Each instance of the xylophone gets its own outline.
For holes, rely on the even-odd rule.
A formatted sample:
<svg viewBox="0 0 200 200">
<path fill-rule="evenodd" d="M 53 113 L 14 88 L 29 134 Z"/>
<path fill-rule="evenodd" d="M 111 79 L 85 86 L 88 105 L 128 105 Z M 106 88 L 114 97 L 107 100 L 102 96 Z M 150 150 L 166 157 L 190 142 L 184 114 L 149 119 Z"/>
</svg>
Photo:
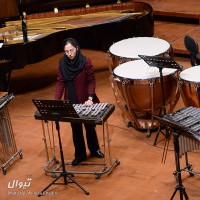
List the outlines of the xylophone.
<svg viewBox="0 0 200 200">
<path fill-rule="evenodd" d="M 188 163 L 188 159 L 187 152 L 192 151 L 190 150 L 200 149 L 200 108 L 198 108 L 190 106 L 191 107 L 186 107 L 179 110 L 175 112 L 162 116 L 155 116 L 155 118 L 159 120 L 164 126 L 166 126 L 172 130 L 173 134 L 173 138 L 175 157 L 176 171 L 173 173 L 176 178 L 178 182 L 178 185 L 177 185 L 173 194 L 171 198 L 171 200 L 173 199 L 177 191 L 179 190 L 180 194 L 180 199 L 183 199 L 184 196 L 186 200 L 190 199 L 189 198 L 182 183 L 181 172 L 182 171 L 188 171 L 190 175 L 200 175 L 200 173 L 198 172 L 193 171 L 192 166 L 192 165 Z M 180 166 L 180 156 L 182 155 L 185 154 L 186 164 L 186 166 L 182 168 Z"/>
<path fill-rule="evenodd" d="M 22 149 L 19 149 L 18 151 L 16 144 L 14 135 L 10 118 L 9 113 L 7 106 L 7 103 L 14 97 L 13 94 L 9 94 L 2 92 L 0 94 L 0 143 L 0 161 L 1 161 L 3 165 L 1 167 L 4 175 L 5 175 L 7 170 L 6 167 L 19 153 L 20 158 L 22 158 Z"/>
<path fill-rule="evenodd" d="M 70 104 L 70 102 L 66 100 L 33 100 L 33 101 L 36 106 L 38 110 L 35 114 L 35 119 L 43 120 L 47 119 L 51 121 L 55 121 L 55 117 L 53 115 L 57 113 L 59 116 L 59 121 L 65 122 L 69 122 L 86 123 L 103 124 L 109 117 L 113 112 L 115 108 L 115 105 L 106 103 L 96 103 L 91 106 L 87 106 L 84 104 Z"/>
<path fill-rule="evenodd" d="M 58 121 L 64 122 L 87 123 L 92 123 L 96 125 L 102 125 L 103 145 L 103 152 L 105 156 L 103 160 L 99 163 L 91 162 L 84 163 L 92 166 L 99 165 L 100 169 L 91 170 L 87 171 L 88 170 L 80 171 L 68 171 L 69 173 L 76 174 L 94 174 L 98 178 L 103 174 L 108 172 L 112 170 L 115 165 L 119 165 L 120 163 L 118 159 L 111 159 L 110 144 L 111 140 L 110 140 L 108 127 L 107 120 L 113 112 L 115 108 L 115 105 L 107 103 L 96 103 L 91 106 L 87 106 L 84 104 L 72 104 L 67 100 L 45 100 L 33 99 L 33 103 L 34 103 L 37 109 L 34 115 L 36 120 L 41 120 L 44 140 L 47 156 L 47 164 L 44 169 L 46 172 L 54 174 L 55 173 L 60 173 L 62 172 L 58 169 L 62 166 L 58 165 L 53 169 L 49 169 L 52 163 L 58 163 L 55 155 L 54 132 L 54 128 L 53 124 L 54 120 L 58 125 Z M 106 124 L 106 130 L 105 132 L 104 124 Z M 49 126 L 49 121 L 51 122 Z"/>
<path fill-rule="evenodd" d="M 198 142 L 200 142 L 200 108 L 198 108 L 190 106 L 191 107 L 186 107 L 179 110 L 175 112 L 167 114 L 162 117 L 160 117 L 156 116 L 157 119 L 167 126 L 171 127 L 172 129 L 176 131 L 181 132 L 181 136 L 182 135 Z"/>
</svg>

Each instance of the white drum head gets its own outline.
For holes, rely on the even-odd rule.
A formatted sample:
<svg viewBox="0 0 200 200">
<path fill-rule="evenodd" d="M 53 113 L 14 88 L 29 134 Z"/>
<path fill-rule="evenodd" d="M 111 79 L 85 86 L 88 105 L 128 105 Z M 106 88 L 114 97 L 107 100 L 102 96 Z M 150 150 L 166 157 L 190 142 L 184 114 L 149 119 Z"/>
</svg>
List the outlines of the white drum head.
<svg viewBox="0 0 200 200">
<path fill-rule="evenodd" d="M 187 81 L 194 82 L 200 82 L 200 66 L 194 66 L 196 67 L 191 67 L 182 71 L 180 74 L 180 78 Z"/>
<path fill-rule="evenodd" d="M 162 39 L 151 37 L 135 37 L 133 38 L 125 39 L 115 43 L 109 48 L 110 53 L 111 53 L 116 56 L 127 58 L 132 58 L 136 59 L 140 58 L 138 55 L 154 56 L 159 55 L 166 52 L 170 48 L 170 44 L 166 41 Z"/>
<path fill-rule="evenodd" d="M 155 78 L 160 77 L 160 73 L 158 68 L 149 66 L 144 60 L 137 60 L 133 61 L 130 61 L 122 64 L 115 68 L 113 72 L 116 76 L 123 78 L 130 79 L 142 79 L 140 80 Z M 175 73 L 176 69 L 167 68 L 163 68 L 162 72 L 163 76 L 169 75 Z"/>
</svg>

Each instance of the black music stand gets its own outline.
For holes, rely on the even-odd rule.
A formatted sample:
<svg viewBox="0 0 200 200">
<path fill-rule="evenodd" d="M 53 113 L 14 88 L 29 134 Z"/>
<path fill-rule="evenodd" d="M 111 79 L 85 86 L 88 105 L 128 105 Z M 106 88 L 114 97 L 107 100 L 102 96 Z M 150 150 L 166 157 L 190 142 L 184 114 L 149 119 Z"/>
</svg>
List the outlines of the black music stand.
<svg viewBox="0 0 200 200">
<path fill-rule="evenodd" d="M 72 178 L 72 174 L 68 173 L 65 168 L 64 154 L 63 153 L 62 144 L 60 134 L 60 128 L 59 121 L 61 117 L 64 117 L 69 118 L 69 122 L 71 119 L 74 120 L 79 117 L 78 116 L 72 104 L 67 100 L 45 100 L 33 99 L 32 101 L 40 113 L 44 118 L 46 120 L 55 121 L 56 125 L 56 129 L 58 133 L 58 135 L 60 151 L 61 162 L 63 171 L 61 172 L 59 176 L 40 192 L 39 192 L 38 196 L 42 196 L 43 194 L 51 185 L 56 183 L 56 181 L 62 177 L 64 178 L 64 183 L 65 185 L 69 183 L 74 183 L 78 186 L 88 195 L 89 195 L 89 192 L 82 187 L 79 183 Z M 67 179 L 68 178 L 73 182 L 68 182 Z"/>
<path fill-rule="evenodd" d="M 163 74 L 162 72 L 163 68 L 170 68 L 180 70 L 182 70 L 182 66 L 181 66 L 169 57 L 155 56 L 151 56 L 139 55 L 139 57 L 143 59 L 149 66 L 153 67 L 157 67 L 159 70 L 161 82 L 162 101 L 163 107 L 163 112 L 165 116 L 166 114 L 166 107 L 164 90 L 163 79 Z M 154 143 L 154 145 L 156 145 L 158 137 L 160 132 L 164 135 L 165 135 L 166 139 L 164 147 L 164 150 L 162 158 L 162 162 L 163 162 L 163 158 L 166 159 L 167 151 L 166 146 L 168 147 L 169 142 L 170 138 L 170 134 L 168 129 L 165 129 L 165 133 L 162 132 L 162 126 L 160 125 L 159 129 L 156 136 Z"/>
<path fill-rule="evenodd" d="M 155 118 L 161 122 L 162 123 L 170 127 L 174 130 L 173 133 L 173 139 L 175 155 L 176 171 L 178 181 L 178 185 L 175 188 L 175 190 L 170 200 L 173 200 L 174 196 L 175 196 L 177 191 L 179 190 L 180 194 L 180 200 L 183 200 L 183 196 L 184 196 L 186 200 L 189 200 L 189 198 L 185 190 L 185 188 L 182 184 L 181 170 L 180 167 L 180 152 L 179 141 L 178 139 L 180 135 L 181 130 L 184 133 L 186 130 L 178 125 L 174 123 L 169 121 L 170 120 L 165 119 L 162 117 L 155 116 Z"/>
</svg>

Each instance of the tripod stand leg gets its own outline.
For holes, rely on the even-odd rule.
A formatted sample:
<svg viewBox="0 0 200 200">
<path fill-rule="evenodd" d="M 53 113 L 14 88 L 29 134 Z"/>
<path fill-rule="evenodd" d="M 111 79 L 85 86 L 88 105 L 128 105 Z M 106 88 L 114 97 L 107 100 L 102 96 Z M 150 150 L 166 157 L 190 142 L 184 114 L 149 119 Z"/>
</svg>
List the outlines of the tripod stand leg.
<svg viewBox="0 0 200 200">
<path fill-rule="evenodd" d="M 40 192 L 39 192 L 38 196 L 42 196 L 46 190 L 60 178 L 63 177 L 64 179 L 64 183 L 66 186 L 68 182 L 67 179 L 68 178 L 72 180 L 72 183 L 74 183 L 78 186 L 88 195 L 89 195 L 89 192 L 84 189 L 81 185 L 72 178 L 66 170 L 65 167 L 64 156 L 63 152 L 61 139 L 60 134 L 60 129 L 58 117 L 57 118 L 56 123 L 56 127 L 58 134 L 59 143 L 60 151 L 61 160 L 63 171 L 59 176 L 46 187 Z"/>
<path fill-rule="evenodd" d="M 163 76 L 162 72 L 163 68 L 161 67 L 159 67 L 159 71 L 160 75 L 161 85 L 162 97 L 162 101 L 163 107 L 164 115 L 166 115 L 166 107 L 165 98 L 164 89 L 163 80 Z M 162 130 L 162 124 L 161 124 L 157 133 L 156 138 L 154 142 L 154 145 L 156 145 L 158 137 L 160 132 L 163 133 Z M 167 137 L 167 132 L 166 135 Z"/>
<path fill-rule="evenodd" d="M 154 147 L 157 143 L 157 141 L 160 133 L 162 133 L 165 137 L 166 139 L 167 137 L 167 133 L 165 133 L 162 131 L 163 127 L 166 131 L 166 128 L 161 124 L 160 123 L 159 129 L 158 129 L 156 137 L 154 141 Z M 162 140 L 163 140 L 163 139 L 162 138 Z"/>
<path fill-rule="evenodd" d="M 183 197 L 185 197 L 185 200 L 189 200 L 189 198 L 186 192 L 184 187 L 182 186 L 180 186 L 178 185 L 175 190 L 170 200 L 174 200 L 173 199 L 175 195 L 178 190 L 180 191 L 180 200 L 183 200 Z"/>
<path fill-rule="evenodd" d="M 189 198 L 185 190 L 185 188 L 183 188 L 183 194 L 186 200 L 189 200 Z"/>
<path fill-rule="evenodd" d="M 174 196 L 176 195 L 177 189 L 178 188 L 176 188 L 171 198 L 169 199 L 172 200 L 173 200 Z"/>
<path fill-rule="evenodd" d="M 82 187 L 79 183 L 72 178 L 73 177 L 68 176 L 69 180 L 70 178 L 73 183 L 74 183 L 85 192 L 85 194 L 89 195 L 89 192 Z"/>
<path fill-rule="evenodd" d="M 66 173 L 68 172 L 64 173 L 62 173 L 53 181 L 40 192 L 39 192 L 38 196 L 42 196 L 47 189 L 52 185 L 56 183 L 55 182 L 61 178 L 62 177 L 64 177 L 64 184 L 67 185 L 69 183 L 74 183 L 85 192 L 85 194 L 89 195 L 89 192 L 86 190 L 76 181 L 70 176 Z M 66 178 L 68 178 L 73 182 L 68 182 Z"/>
<path fill-rule="evenodd" d="M 173 199 L 175 195 L 178 190 L 180 191 L 180 200 L 183 200 L 183 194 L 186 200 L 189 200 L 189 198 L 187 194 L 183 185 L 182 184 L 181 172 L 180 165 L 179 151 L 180 151 L 179 145 L 179 141 L 178 139 L 180 135 L 178 133 L 174 132 L 173 133 L 174 142 L 173 140 L 174 145 L 175 159 L 176 166 L 176 170 L 178 174 L 178 185 L 177 185 L 173 194 L 170 200 L 172 200 Z"/>
<path fill-rule="evenodd" d="M 52 185 L 60 178 L 64 175 L 61 173 L 58 177 L 47 186 L 40 192 L 39 192 L 38 196 L 42 196 L 45 191 Z"/>
<path fill-rule="evenodd" d="M 155 139 L 154 142 L 153 146 L 154 145 L 155 146 L 157 142 L 158 137 L 161 131 L 161 125 L 160 125 Z"/>
</svg>

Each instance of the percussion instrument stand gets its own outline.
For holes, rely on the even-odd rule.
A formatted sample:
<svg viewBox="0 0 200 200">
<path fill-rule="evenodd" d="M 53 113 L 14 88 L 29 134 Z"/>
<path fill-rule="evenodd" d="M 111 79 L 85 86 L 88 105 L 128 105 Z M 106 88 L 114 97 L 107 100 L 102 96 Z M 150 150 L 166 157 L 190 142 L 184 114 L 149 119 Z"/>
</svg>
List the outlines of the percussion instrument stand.
<svg viewBox="0 0 200 200">
<path fill-rule="evenodd" d="M 164 164 L 166 159 L 168 147 L 169 145 L 170 135 L 169 131 L 165 126 L 165 133 L 162 132 L 162 128 L 163 128 L 162 124 L 160 124 L 159 129 L 156 136 L 154 143 L 154 145 L 156 145 L 159 134 L 161 133 L 165 136 L 166 140 L 165 141 L 163 154 L 162 158 L 162 162 L 164 162 Z M 161 66 L 157 67 L 159 68 L 160 77 L 161 81 L 161 86 L 162 98 L 163 110 L 163 114 L 166 115 L 166 108 L 165 99 L 164 90 L 163 79 L 163 75 L 162 71 L 164 67 L 162 63 L 161 62 Z"/>
<path fill-rule="evenodd" d="M 100 166 L 100 169 L 88 170 L 81 171 L 77 170 L 72 170 L 67 172 L 70 174 L 94 174 L 97 179 L 99 179 L 102 174 L 109 173 L 113 169 L 115 165 L 119 165 L 121 163 L 120 162 L 117 158 L 113 159 L 111 157 L 111 152 L 109 130 L 107 120 L 109 117 L 113 112 L 115 108 L 116 107 L 112 104 L 102 103 L 98 104 L 94 104 L 94 109 L 88 107 L 89 111 L 90 110 L 89 114 L 85 114 L 86 109 L 85 109 L 83 105 L 79 104 L 74 104 L 73 107 L 75 113 L 76 111 L 76 118 L 71 116 L 71 118 L 67 117 L 60 117 L 59 121 L 66 122 L 72 122 L 88 124 L 102 125 L 103 143 L 103 148 L 104 158 L 100 160 L 103 162 L 95 162 L 91 161 L 87 162 L 83 162 L 79 165 L 85 165 Z M 53 158 L 50 160 L 47 152 L 47 157 L 48 161 L 46 166 L 44 167 L 45 172 L 51 173 L 54 177 L 55 173 L 61 173 L 60 168 L 62 168 L 62 164 L 56 165 L 54 169 L 48 169 L 48 168 L 51 164 L 53 161 L 57 164 L 55 154 L 53 151 L 52 154 Z M 48 120 L 37 111 L 36 111 L 34 117 L 38 120 L 42 120 L 42 124 L 43 134 L 45 139 L 45 137 L 46 133 L 45 133 L 47 130 L 47 135 L 50 131 L 53 134 L 54 134 L 53 127 L 52 125 L 52 129 L 53 130 L 49 131 L 48 125 L 45 132 L 44 124 L 43 123 L 48 123 L 49 120 Z M 45 148 L 48 150 L 49 149 L 52 149 L 51 142 L 52 141 L 49 141 L 50 147 L 48 148 L 47 145 L 46 140 L 44 140 L 45 144 Z M 95 109 L 97 113 L 100 110 L 99 114 L 92 115 L 92 114 Z M 65 165 L 70 165 L 73 163 L 69 162 L 65 162 Z M 71 111 L 68 108 L 68 112 L 72 112 L 72 108 Z M 54 140 L 53 142 L 53 149 L 54 147 Z M 36 101 L 40 102 L 40 99 Z M 47 139 L 51 140 L 50 137 Z M 55 101 L 53 100 L 48 100 L 51 101 Z M 62 100 L 65 101 L 67 100 Z"/>
<path fill-rule="evenodd" d="M 163 75 L 162 71 L 164 67 L 165 68 L 164 64 L 161 61 L 160 65 L 158 62 L 158 65 L 155 67 L 158 67 L 160 75 L 161 84 L 162 100 L 163 110 L 163 114 L 166 115 L 166 108 L 165 97 L 164 90 L 163 79 Z M 168 130 L 169 129 L 165 128 L 166 133 L 163 133 L 162 130 L 163 127 L 162 124 L 161 124 L 157 133 L 154 143 L 154 145 L 156 145 L 159 134 L 160 133 L 161 133 L 166 136 L 165 146 L 166 148 L 167 143 L 169 143 L 169 139 L 170 135 Z M 165 148 L 164 148 L 163 156 L 164 156 Z"/>
<path fill-rule="evenodd" d="M 164 57 L 152 56 L 147 56 L 139 55 L 149 66 L 156 67 L 159 69 L 161 83 L 162 101 L 164 115 L 166 115 L 166 108 L 165 99 L 164 90 L 163 79 L 163 75 L 162 70 L 167 67 L 170 68 L 168 65 L 169 65 L 169 60 L 165 60 L 165 58 Z M 164 134 L 166 139 L 165 141 L 163 154 L 162 159 L 162 163 L 164 159 L 164 163 L 165 161 L 170 138 L 170 134 L 167 128 L 165 128 L 165 134 L 162 130 L 163 126 L 162 127 L 162 123 L 159 127 L 154 143 L 155 146 L 157 141 L 157 140 L 160 133 Z"/>
<path fill-rule="evenodd" d="M 72 179 L 73 174 L 66 171 L 64 157 L 61 139 L 60 134 L 60 128 L 59 121 L 61 116 L 64 117 L 73 118 L 75 121 L 76 116 L 72 117 L 73 115 L 74 110 L 72 110 L 72 106 L 69 102 L 64 104 L 63 105 L 61 101 L 57 101 L 39 100 L 33 100 L 34 103 L 38 109 L 40 113 L 40 114 L 45 116 L 46 120 L 51 120 L 55 121 L 56 125 L 56 129 L 58 134 L 59 144 L 61 161 L 62 169 L 63 170 L 57 178 L 48 185 L 40 192 L 39 192 L 38 196 L 42 196 L 43 194 L 51 185 L 56 184 L 56 181 L 63 177 L 64 181 L 65 186 L 66 185 L 69 183 L 74 183 L 85 192 L 85 194 L 89 195 L 89 192 L 82 187 L 73 177 Z M 71 182 L 67 181 L 67 177 L 68 178 L 72 181 Z M 57 106 L 56 104 L 57 102 Z"/>
<path fill-rule="evenodd" d="M 173 140 L 174 146 L 175 156 L 176 170 L 177 174 L 178 184 L 175 188 L 175 190 L 170 200 L 173 200 L 174 196 L 175 196 L 177 191 L 179 190 L 180 194 L 180 200 L 184 200 L 183 199 L 184 196 L 186 200 L 189 200 L 189 198 L 185 190 L 185 188 L 182 184 L 182 180 L 181 173 L 180 165 L 179 148 L 179 144 L 178 137 L 179 139 L 179 134 L 175 132 L 173 132 Z"/>
<path fill-rule="evenodd" d="M 184 128 L 179 126 L 179 125 L 169 120 L 164 118 L 164 117 L 155 116 L 156 119 L 165 126 L 170 127 L 171 127 L 173 135 L 173 139 L 174 147 L 175 157 L 176 171 L 178 184 L 175 188 L 175 190 L 170 199 L 171 200 L 173 200 L 174 196 L 175 196 L 177 191 L 179 190 L 180 194 L 180 200 L 184 200 L 183 199 L 184 196 L 186 200 L 189 200 L 189 198 L 187 194 L 183 185 L 182 184 L 182 180 L 181 173 L 182 169 L 180 167 L 180 149 L 179 142 L 180 132 L 185 130 L 184 129 Z"/>
<path fill-rule="evenodd" d="M 1 141 L 3 149 L 3 154 L 5 154 L 5 158 L 4 155 L 1 155 L 0 160 L 1 160 L 3 164 L 1 167 L 3 174 L 6 175 L 7 170 L 6 166 L 8 165 L 9 167 L 9 163 L 14 160 L 18 154 L 21 160 L 23 157 L 22 149 L 17 149 L 17 147 L 13 130 L 12 125 L 10 118 L 9 111 L 7 107 L 7 103 L 14 97 L 12 93 L 10 94 L 7 93 L 9 92 L 0 92 L 0 127 Z M 12 155 L 10 154 L 12 151 Z"/>
<path fill-rule="evenodd" d="M 163 78 L 162 69 L 165 68 L 171 68 L 179 70 L 182 69 L 182 66 L 181 66 L 174 61 L 169 57 L 150 56 L 139 55 L 139 57 L 140 57 L 150 66 L 159 68 L 161 82 L 162 98 L 163 107 L 164 115 L 166 115 L 166 110 L 165 97 L 164 93 Z M 164 134 L 166 138 L 162 160 L 162 162 L 164 157 L 166 158 L 167 151 L 171 134 L 170 134 L 168 129 L 166 127 L 165 129 L 165 133 L 162 132 L 162 128 L 163 128 L 162 124 L 161 124 L 157 133 L 154 143 L 155 146 L 160 132 Z M 167 145 L 167 150 L 166 148 Z"/>
</svg>

